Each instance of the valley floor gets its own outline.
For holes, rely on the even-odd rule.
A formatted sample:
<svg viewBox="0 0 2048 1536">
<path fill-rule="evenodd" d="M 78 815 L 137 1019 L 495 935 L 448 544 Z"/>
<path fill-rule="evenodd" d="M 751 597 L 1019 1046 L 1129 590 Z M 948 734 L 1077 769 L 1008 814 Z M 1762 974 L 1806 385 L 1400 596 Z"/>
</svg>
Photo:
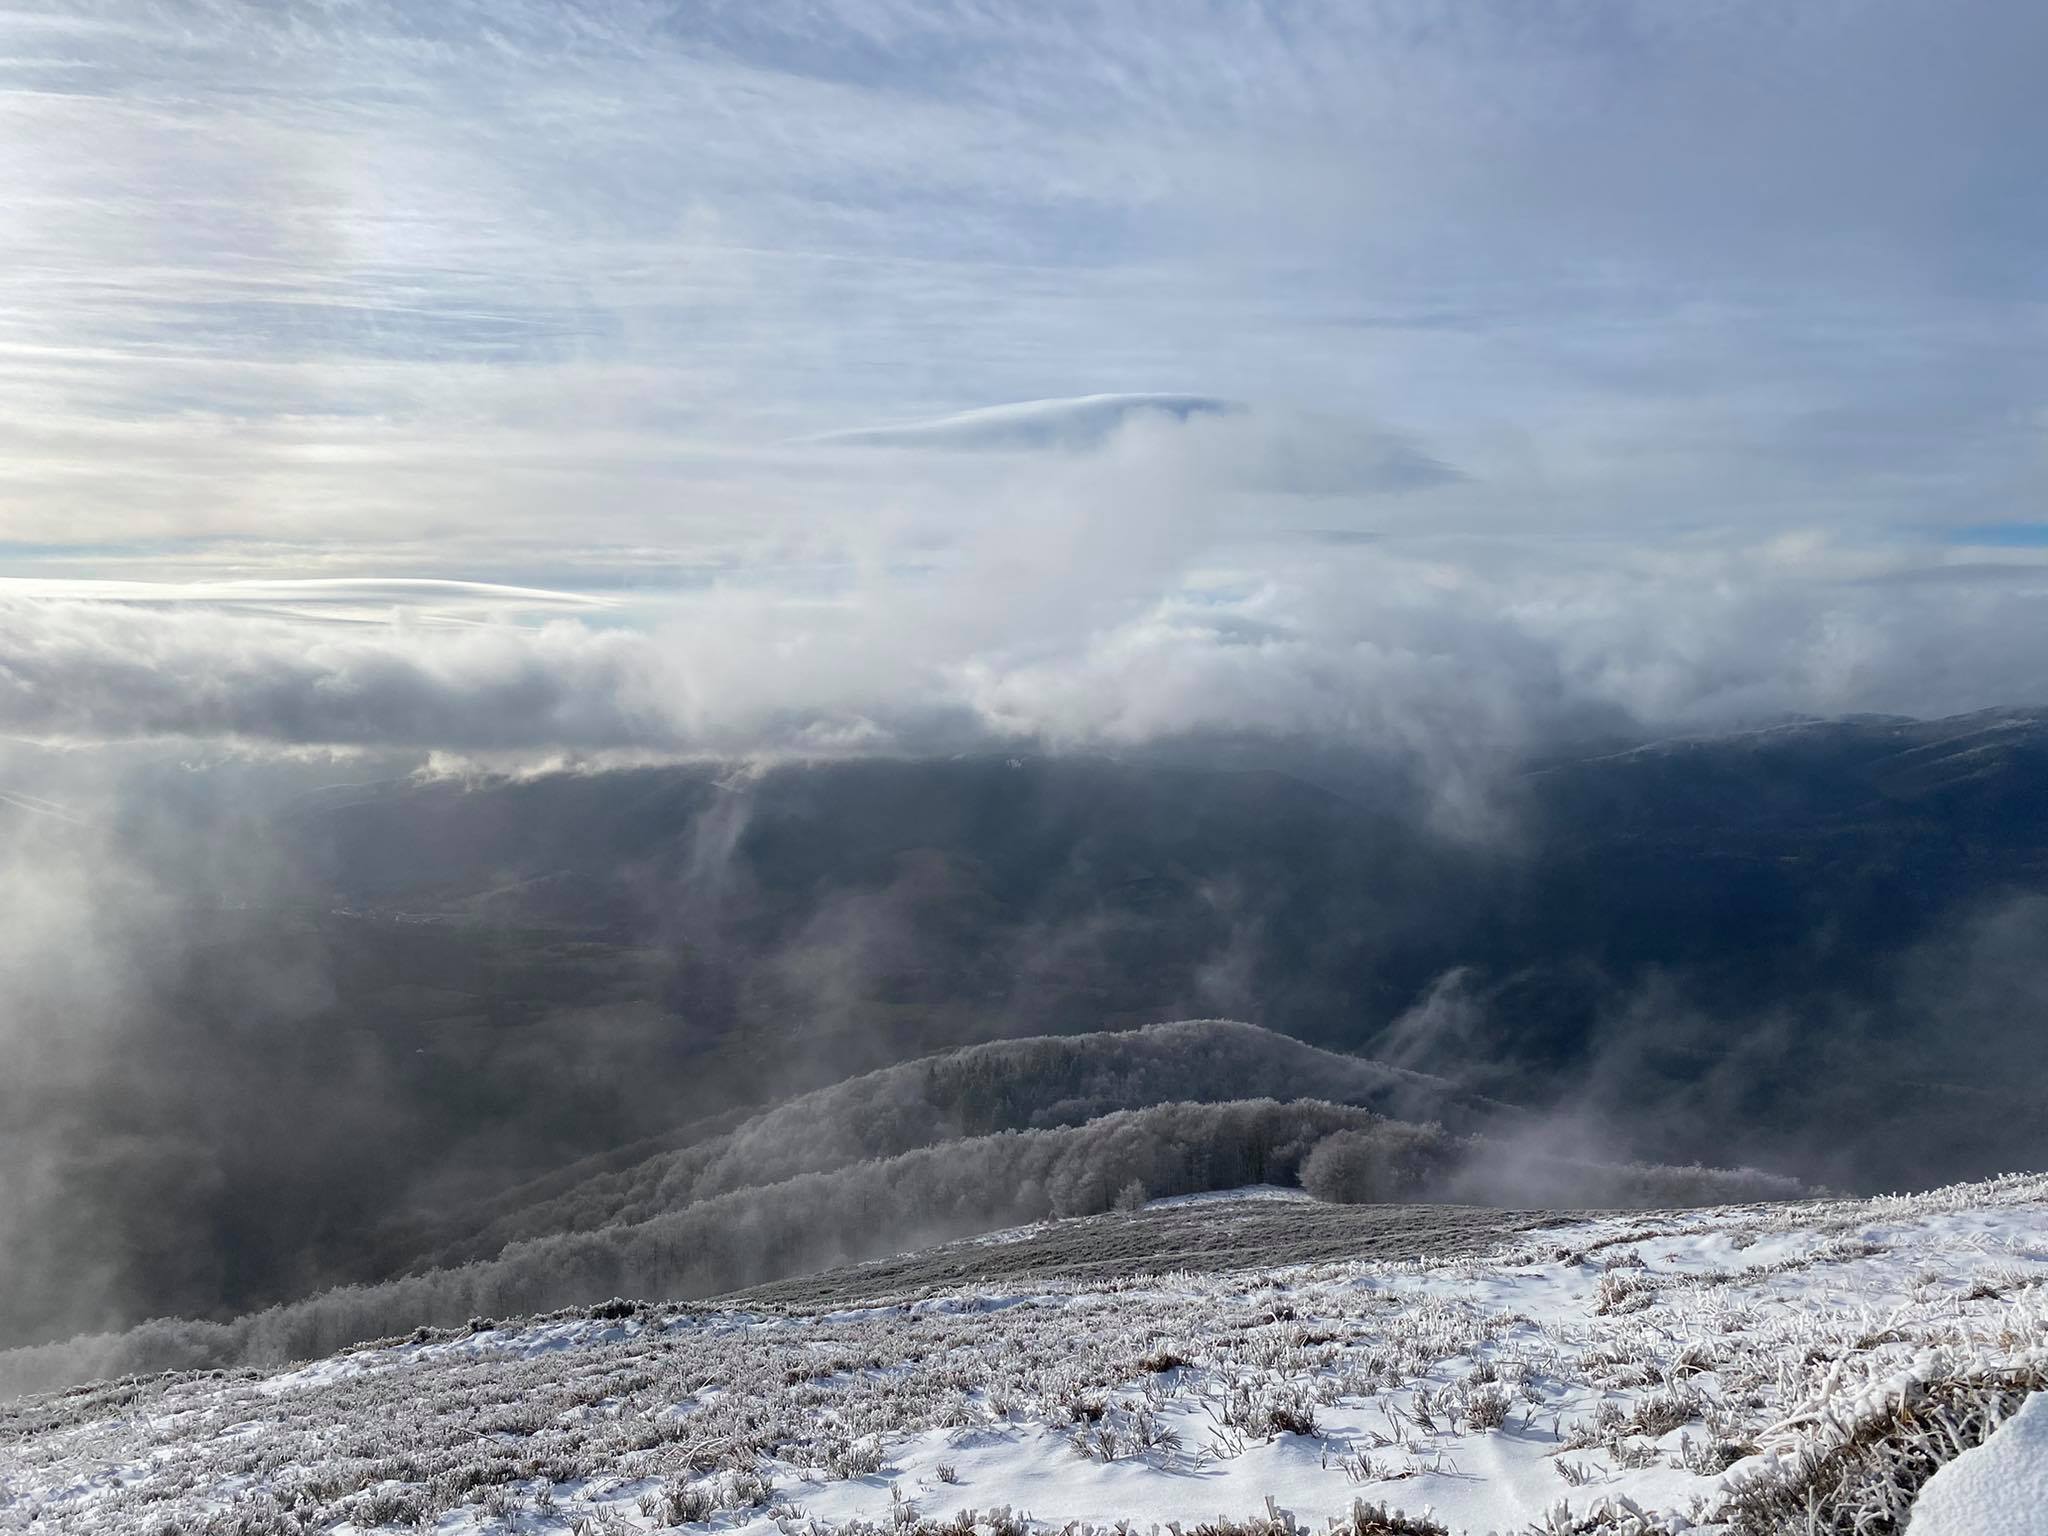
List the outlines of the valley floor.
<svg viewBox="0 0 2048 1536">
<path fill-rule="evenodd" d="M 1529 1218 L 1492 1217 L 1491 1253 L 1454 1219 L 1442 1252 L 1408 1240 L 1356 1257 L 1277 1267 L 1047 1271 L 905 1295 L 903 1267 L 873 1266 L 815 1282 L 809 1306 L 795 1285 L 710 1310 L 616 1306 L 358 1350 L 288 1371 L 190 1375 L 108 1384 L 0 1405 L 0 1530 L 134 1533 L 396 1529 L 639 1532 L 676 1527 L 755 1532 L 1203 1528 L 1377 1531 L 1681 1531 L 1893 1530 L 1933 1469 L 1984 1440 L 2048 1379 L 2048 1176 L 2015 1177 L 1915 1196 L 1626 1215 L 1525 1230 Z M 1274 1230 L 1326 1219 L 1331 1209 L 1268 1198 L 1206 1203 L 1002 1235 L 919 1259 L 938 1277 L 1002 1274 L 1001 1248 L 1054 1242 L 1062 1253 L 1129 1246 L 1149 1227 L 1185 1238 L 1204 1220 Z"/>
</svg>

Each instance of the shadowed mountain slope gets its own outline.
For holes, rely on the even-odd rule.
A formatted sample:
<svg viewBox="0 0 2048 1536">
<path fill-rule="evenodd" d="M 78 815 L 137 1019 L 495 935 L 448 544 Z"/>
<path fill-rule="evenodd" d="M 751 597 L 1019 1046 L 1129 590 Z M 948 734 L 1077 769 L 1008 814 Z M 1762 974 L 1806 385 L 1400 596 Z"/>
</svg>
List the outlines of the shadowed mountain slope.
<svg viewBox="0 0 2048 1536">
<path fill-rule="evenodd" d="M 1548 759 L 1494 782 L 1484 815 L 1447 820 L 1426 782 L 1323 752 L 1219 745 L 1203 770 L 1154 758 L 871 761 L 737 771 L 697 767 L 328 786 L 240 834 L 267 855 L 259 880 L 210 888 L 171 838 L 164 887 L 194 894 L 135 955 L 118 1046 L 90 1101 L 50 1094 L 10 1100 L 10 1144 L 35 1149 L 32 1226 L 55 1281 L 14 1298 L 4 1344 L 123 1326 L 162 1312 L 214 1319 L 656 1205 L 731 1176 L 719 1149 L 766 1106 L 959 1047 L 1227 1015 L 1342 1059 L 1368 1057 L 1422 1077 L 1315 1081 L 1337 1070 L 1268 1038 L 1265 1067 L 1232 1058 L 1207 1082 L 1173 1085 L 1147 1064 L 1004 1104 L 947 1081 L 929 1103 L 886 1076 L 835 1102 L 907 1131 L 760 1138 L 747 1155 L 791 1174 L 900 1150 L 936 1130 L 1063 1125 L 1072 1116 L 1215 1092 L 1332 1097 L 1430 1119 L 1489 1098 L 1535 1111 L 1560 1157 L 1766 1166 L 1843 1188 L 1907 1187 L 2048 1160 L 2048 716 L 2009 710 L 1932 723 L 1880 718 L 1808 723 Z"/>
</svg>

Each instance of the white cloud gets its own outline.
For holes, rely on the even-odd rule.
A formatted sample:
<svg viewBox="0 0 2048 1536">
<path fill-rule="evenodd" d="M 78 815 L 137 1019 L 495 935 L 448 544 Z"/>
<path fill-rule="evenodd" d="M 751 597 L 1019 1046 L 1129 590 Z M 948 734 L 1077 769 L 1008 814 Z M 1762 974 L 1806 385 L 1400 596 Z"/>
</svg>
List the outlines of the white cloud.
<svg viewBox="0 0 2048 1536">
<path fill-rule="evenodd" d="M 27 153 L 0 164 L 0 571 L 31 580 L 172 582 L 175 605 L 49 585 L 0 597 L 0 719 L 19 732 L 622 749 L 1015 732 L 1104 743 L 1231 727 L 1396 737 L 1470 719 L 1511 738 L 1527 718 L 1584 706 L 1681 721 L 1781 708 L 1954 707 L 2040 691 L 2024 660 L 2040 591 L 2029 550 L 1945 551 L 1964 528 L 2026 519 L 2046 482 L 2034 146 L 2048 133 L 2031 69 L 2048 22 L 2036 6 L 1453 7 L 995 8 L 930 0 L 704 9 L 374 3 L 337 11 L 75 2 L 17 32 L 0 72 L 0 119 Z M 294 577 L 379 582 L 395 573 L 555 592 L 283 588 Z M 371 621 L 308 641 L 311 618 Z"/>
<path fill-rule="evenodd" d="M 1151 416 L 1182 423 L 1192 417 L 1222 415 L 1243 409 L 1236 403 L 1208 396 L 1152 393 L 1124 393 L 1040 400 L 980 408 L 917 421 L 839 430 L 809 439 L 813 444 L 864 447 L 931 448 L 970 451 L 1084 450 L 1099 447 L 1130 423 Z"/>
<path fill-rule="evenodd" d="M 0 599 L 0 733 L 55 741 L 161 737 L 522 755 L 913 751 L 1029 743 L 1114 749 L 1217 733 L 1318 740 L 1442 764 L 1446 773 L 1482 778 L 1559 733 L 1593 726 L 1680 729 L 1738 724 L 1789 712 L 1944 712 L 2011 702 L 2048 703 L 2048 560 L 2012 559 L 1987 583 L 1976 561 L 1900 560 L 1819 541 L 1780 541 L 1645 556 L 1625 546 L 1526 547 L 1509 559 L 1495 543 L 1180 542 L 1172 520 L 1150 523 L 1140 503 L 1126 517 L 994 522 L 977 545 L 934 566 L 847 572 L 835 588 L 796 596 L 775 585 L 728 584 L 580 619 L 554 594 L 525 594 L 489 623 L 315 622 L 288 590 L 242 604 L 67 596 Z M 1252 561 L 1234 569 L 1214 562 L 1234 550 Z M 450 594 L 404 592 L 430 606 Z"/>
<path fill-rule="evenodd" d="M 494 583 L 424 578 L 329 578 L 190 582 L 0 577 L 0 598 L 111 605 L 175 606 L 267 614 L 281 618 L 342 623 L 422 622 L 449 624 L 515 619 L 552 612 L 589 612 L 615 606 L 603 597 Z"/>
<path fill-rule="evenodd" d="M 903 493 L 878 466 L 826 505 L 769 444 L 1029 400 L 1181 389 L 1376 423 L 1467 476 L 1429 515 L 1433 527 L 1525 528 L 1530 517 L 1609 532 L 1810 520 L 1865 529 L 1994 521 L 2040 489 L 2040 209 L 2030 148 L 2048 132 L 2030 70 L 2048 23 L 2033 5 L 1612 7 L 1589 13 L 1433 4 L 1252 9 L 981 7 L 930 1 L 727 9 L 371 4 L 328 13 L 174 2 L 148 11 L 76 0 L 0 68 L 7 135 L 38 149 L 0 166 L 0 275 L 15 300 L 0 312 L 6 536 L 42 547 L 268 540 L 279 567 L 424 533 L 411 557 L 455 575 L 507 536 L 554 546 L 736 544 L 865 520 Z"/>
</svg>

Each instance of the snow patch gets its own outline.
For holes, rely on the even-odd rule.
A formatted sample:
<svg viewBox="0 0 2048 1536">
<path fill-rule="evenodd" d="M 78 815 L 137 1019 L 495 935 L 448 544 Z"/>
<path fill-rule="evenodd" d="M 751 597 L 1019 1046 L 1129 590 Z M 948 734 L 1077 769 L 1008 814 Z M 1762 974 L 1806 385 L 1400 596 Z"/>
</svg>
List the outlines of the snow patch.
<svg viewBox="0 0 2048 1536">
<path fill-rule="evenodd" d="M 1985 1442 L 1942 1467 L 1920 1492 L 1909 1523 L 1910 1536 L 2048 1536 L 2048 1393 L 2038 1392 L 2026 1399 L 2016 1414 Z"/>
<path fill-rule="evenodd" d="M 1903 1394 L 1974 1372 L 2020 1373 L 2048 1356 L 2048 1178 L 2033 1175 L 1907 1197 L 1629 1214 L 1528 1233 L 1495 1255 L 954 1287 L 912 1301 L 785 1316 L 710 1311 L 613 1320 L 555 1316 L 353 1352 L 265 1377 L 192 1375 L 118 1384 L 0 1406 L 0 1532 L 225 1528 L 486 1531 L 707 1529 L 773 1534 L 900 1530 L 965 1509 L 1029 1511 L 1028 1531 L 1263 1518 L 1269 1503 L 1312 1531 L 1361 1500 L 1434 1516 L 1453 1532 L 1571 1530 L 1601 1507 L 1637 1536 L 1731 1529 L 1733 1499 L 1773 1466 L 1791 1466 Z M 1911 1523 L 1914 1536 L 2039 1532 L 2048 1501 L 2048 1398 L 2040 1396 L 1929 1482 Z"/>
</svg>

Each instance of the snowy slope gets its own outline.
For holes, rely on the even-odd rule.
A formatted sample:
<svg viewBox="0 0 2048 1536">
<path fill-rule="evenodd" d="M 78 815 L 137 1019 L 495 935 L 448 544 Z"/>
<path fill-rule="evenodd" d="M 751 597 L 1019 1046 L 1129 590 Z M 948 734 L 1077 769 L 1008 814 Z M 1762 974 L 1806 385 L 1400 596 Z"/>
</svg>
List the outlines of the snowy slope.
<svg viewBox="0 0 2048 1536">
<path fill-rule="evenodd" d="M 801 1316 L 620 1307 L 351 1352 L 280 1374 L 190 1376 L 90 1388 L 0 1408 L 0 1530 L 149 1532 L 405 1529 L 625 1532 L 684 1525 L 728 1531 L 930 1530 L 971 1508 L 982 1531 L 1093 1527 L 1243 1521 L 1375 1531 L 1371 1508 L 1407 1511 L 1412 1531 L 1779 1530 L 1795 1507 L 1886 1531 L 1937 1464 L 1986 1439 L 2048 1376 L 2048 1176 L 2024 1176 L 1904 1198 L 1616 1216 L 1538 1233 L 1493 1256 L 1152 1277 L 1112 1286 L 962 1291 Z"/>
<path fill-rule="evenodd" d="M 1985 1442 L 1944 1465 L 1924 1488 L 1913 1506 L 1913 1536 L 2035 1536 L 2048 1530 L 2048 1391 L 2030 1396 L 2016 1413 Z"/>
</svg>

